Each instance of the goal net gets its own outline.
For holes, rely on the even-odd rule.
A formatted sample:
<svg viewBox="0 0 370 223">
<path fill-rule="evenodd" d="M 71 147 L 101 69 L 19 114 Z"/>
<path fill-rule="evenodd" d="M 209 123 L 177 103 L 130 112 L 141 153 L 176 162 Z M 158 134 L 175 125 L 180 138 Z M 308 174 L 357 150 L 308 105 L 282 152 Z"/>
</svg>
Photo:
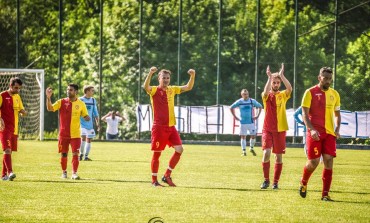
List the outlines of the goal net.
<svg viewBox="0 0 370 223">
<path fill-rule="evenodd" d="M 9 82 L 12 77 L 20 77 L 23 83 L 20 93 L 24 107 L 28 114 L 26 117 L 19 116 L 19 128 L 18 139 L 36 139 L 43 140 L 44 124 L 44 70 L 40 69 L 0 69 L 0 93 L 8 89 L 9 89 Z"/>
</svg>

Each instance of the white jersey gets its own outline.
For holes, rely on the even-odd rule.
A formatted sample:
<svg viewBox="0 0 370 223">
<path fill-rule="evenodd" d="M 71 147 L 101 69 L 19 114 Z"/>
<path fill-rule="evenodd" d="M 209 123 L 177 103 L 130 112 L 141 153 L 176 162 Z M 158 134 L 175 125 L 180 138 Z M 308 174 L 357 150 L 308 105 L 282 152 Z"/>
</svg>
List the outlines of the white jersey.
<svg viewBox="0 0 370 223">
<path fill-rule="evenodd" d="M 112 119 L 112 117 L 108 117 L 105 119 L 107 123 L 107 129 L 106 131 L 108 134 L 115 135 L 118 133 L 118 126 L 119 122 L 123 119 L 121 117 L 115 116 L 115 119 Z"/>
</svg>

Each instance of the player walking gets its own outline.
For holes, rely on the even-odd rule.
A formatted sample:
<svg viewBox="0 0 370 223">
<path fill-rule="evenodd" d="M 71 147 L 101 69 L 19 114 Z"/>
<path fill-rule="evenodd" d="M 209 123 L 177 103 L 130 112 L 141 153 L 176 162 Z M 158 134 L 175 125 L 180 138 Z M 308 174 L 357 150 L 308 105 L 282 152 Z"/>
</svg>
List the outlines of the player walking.
<svg viewBox="0 0 370 223">
<path fill-rule="evenodd" d="M 340 107 L 340 96 L 338 92 L 330 87 L 333 75 L 331 68 L 325 67 L 320 69 L 318 77 L 319 84 L 306 90 L 302 100 L 303 118 L 307 128 L 307 161 L 303 171 L 303 175 L 301 179 L 299 192 L 301 197 L 305 198 L 307 193 L 307 185 L 310 177 L 320 162 L 320 157 L 322 154 L 324 166 L 322 174 L 323 187 L 322 190 L 322 201 L 333 201 L 329 195 L 330 188 L 332 180 L 333 168 L 333 158 L 336 157 L 336 139 L 340 137 L 339 131 L 341 122 Z"/>
<path fill-rule="evenodd" d="M 0 93 L 0 139 L 2 146 L 3 151 L 2 174 L 2 180 L 8 180 L 13 181 L 16 176 L 13 172 L 12 165 L 12 159 L 11 157 L 12 151 L 17 151 L 18 129 L 18 124 L 19 120 L 18 113 L 26 117 L 27 113 L 24 109 L 24 107 L 19 93 L 23 84 L 21 78 L 15 77 L 10 79 L 9 89 L 6 91 Z"/>
</svg>

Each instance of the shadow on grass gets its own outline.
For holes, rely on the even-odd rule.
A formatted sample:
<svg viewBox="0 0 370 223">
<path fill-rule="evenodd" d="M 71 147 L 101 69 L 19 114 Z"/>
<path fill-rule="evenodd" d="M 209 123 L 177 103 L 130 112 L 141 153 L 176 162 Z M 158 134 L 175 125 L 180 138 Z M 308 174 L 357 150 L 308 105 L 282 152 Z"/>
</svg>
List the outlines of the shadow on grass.
<svg viewBox="0 0 370 223">
<path fill-rule="evenodd" d="M 122 163 L 120 162 L 125 163 L 150 163 L 149 161 L 145 161 L 133 160 L 98 160 L 94 159 L 93 162 L 103 162 L 112 163 L 110 162 L 117 163 Z M 81 161 L 79 162 L 83 162 L 85 161 Z M 91 161 L 87 161 L 85 162 L 89 162 Z"/>
<path fill-rule="evenodd" d="M 334 203 L 341 203 L 356 204 L 365 204 L 369 205 L 370 203 L 370 202 L 362 201 L 350 201 L 338 200 L 334 200 Z"/>
<path fill-rule="evenodd" d="M 264 190 L 257 188 L 259 189 L 251 189 L 235 188 L 218 187 L 188 187 L 184 186 L 186 187 L 179 186 L 179 187 L 184 188 L 194 189 L 215 190 L 223 190 L 240 191 L 244 192 L 248 191 L 259 192 L 265 192 L 269 190 Z"/>
<path fill-rule="evenodd" d="M 85 179 L 75 180 L 71 180 L 68 179 L 64 180 L 23 180 L 23 182 L 27 182 L 40 183 L 85 183 L 89 184 L 94 182 L 88 182 L 83 180 Z"/>
</svg>

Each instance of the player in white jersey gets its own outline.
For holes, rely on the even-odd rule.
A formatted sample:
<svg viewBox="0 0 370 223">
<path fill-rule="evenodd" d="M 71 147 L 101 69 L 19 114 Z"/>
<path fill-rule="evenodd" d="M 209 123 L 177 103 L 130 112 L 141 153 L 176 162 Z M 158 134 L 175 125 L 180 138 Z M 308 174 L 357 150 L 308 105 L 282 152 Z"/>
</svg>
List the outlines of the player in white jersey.
<svg viewBox="0 0 370 223">
<path fill-rule="evenodd" d="M 91 158 L 90 160 L 89 155 L 91 148 L 91 140 L 96 136 L 93 124 L 93 120 L 95 120 L 98 132 L 100 127 L 99 124 L 99 115 L 97 107 L 97 103 L 95 98 L 93 98 L 94 92 L 94 86 L 88 85 L 83 88 L 84 92 L 84 96 L 80 97 L 80 101 L 81 99 L 86 105 L 88 112 L 89 116 L 91 117 L 90 121 L 86 121 L 82 118 L 80 119 L 81 125 L 81 136 L 82 142 L 81 140 L 80 155 L 80 160 L 91 161 Z"/>
<path fill-rule="evenodd" d="M 255 122 L 258 118 L 261 112 L 262 105 L 254 99 L 249 97 L 249 93 L 247 89 L 242 89 L 241 94 L 242 98 L 241 98 L 236 101 L 230 106 L 230 110 L 232 114 L 236 120 L 240 121 L 240 132 L 241 140 L 242 156 L 246 156 L 246 136 L 250 134 L 250 151 L 255 157 L 256 155 L 254 150 L 256 131 Z M 236 116 L 235 111 L 235 107 L 239 107 L 240 113 L 240 118 Z M 257 108 L 257 113 L 255 116 L 253 108 Z"/>
</svg>

